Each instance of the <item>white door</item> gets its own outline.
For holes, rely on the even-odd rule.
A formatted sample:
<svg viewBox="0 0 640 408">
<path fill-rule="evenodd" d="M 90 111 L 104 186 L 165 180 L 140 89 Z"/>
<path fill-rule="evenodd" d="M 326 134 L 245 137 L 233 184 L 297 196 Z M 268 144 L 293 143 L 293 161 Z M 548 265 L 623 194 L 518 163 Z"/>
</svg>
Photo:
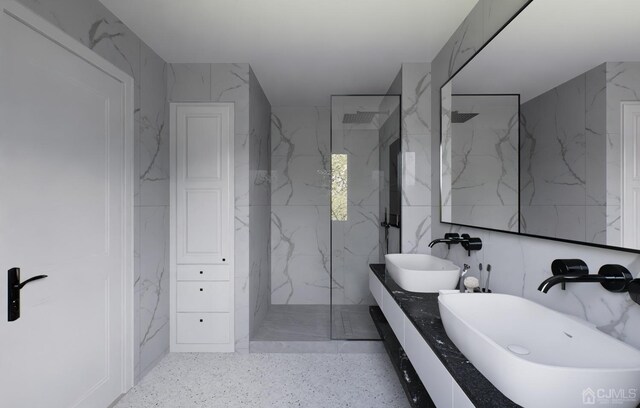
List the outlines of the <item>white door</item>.
<svg viewBox="0 0 640 408">
<path fill-rule="evenodd" d="M 622 216 L 622 222 L 623 246 L 629 248 L 637 248 L 640 243 L 640 102 L 622 102 L 623 160 L 623 183 Z"/>
<path fill-rule="evenodd" d="M 131 80 L 89 50 L 14 2 L 0 1 L 0 178 L 0 357 L 0 407 L 106 407 L 131 385 L 132 332 L 131 225 L 131 119 Z M 46 274 L 47 278 L 27 284 L 21 291 L 21 318 L 10 322 L 7 317 L 7 269 L 20 266 L 23 281 L 35 275 Z"/>
</svg>

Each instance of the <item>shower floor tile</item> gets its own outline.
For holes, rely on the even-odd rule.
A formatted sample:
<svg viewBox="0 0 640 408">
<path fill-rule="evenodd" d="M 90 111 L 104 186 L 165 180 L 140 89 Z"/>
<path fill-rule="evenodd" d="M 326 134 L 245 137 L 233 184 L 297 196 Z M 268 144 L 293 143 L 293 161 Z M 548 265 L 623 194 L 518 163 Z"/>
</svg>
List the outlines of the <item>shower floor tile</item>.
<svg viewBox="0 0 640 408">
<path fill-rule="evenodd" d="M 369 305 L 337 305 L 333 307 L 333 337 L 338 339 L 355 340 L 376 340 L 381 338 L 374 324 L 369 312 Z"/>
<path fill-rule="evenodd" d="M 251 340 L 266 341 L 325 341 L 330 340 L 330 307 L 327 305 L 271 305 L 263 322 L 253 335 Z"/>
<path fill-rule="evenodd" d="M 304 341 L 315 342 L 331 340 L 330 311 L 330 305 L 272 305 L 269 310 L 262 324 L 252 336 L 251 341 L 276 341 L 299 342 Z M 379 340 L 379 335 L 369 314 L 369 305 L 335 305 L 333 309 L 333 334 L 335 339 L 354 340 Z"/>
</svg>

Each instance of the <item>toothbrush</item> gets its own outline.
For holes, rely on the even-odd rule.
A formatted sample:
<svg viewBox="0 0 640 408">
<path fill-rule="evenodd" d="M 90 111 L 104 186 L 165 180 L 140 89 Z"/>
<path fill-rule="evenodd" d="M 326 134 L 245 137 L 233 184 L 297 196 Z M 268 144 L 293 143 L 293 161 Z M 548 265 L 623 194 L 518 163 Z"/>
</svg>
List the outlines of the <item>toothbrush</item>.
<svg viewBox="0 0 640 408">
<path fill-rule="evenodd" d="M 488 264 L 486 270 L 487 268 L 487 273 L 486 288 L 486 292 L 489 293 L 490 291 L 489 287 L 491 274 L 491 266 L 492 265 Z"/>
</svg>

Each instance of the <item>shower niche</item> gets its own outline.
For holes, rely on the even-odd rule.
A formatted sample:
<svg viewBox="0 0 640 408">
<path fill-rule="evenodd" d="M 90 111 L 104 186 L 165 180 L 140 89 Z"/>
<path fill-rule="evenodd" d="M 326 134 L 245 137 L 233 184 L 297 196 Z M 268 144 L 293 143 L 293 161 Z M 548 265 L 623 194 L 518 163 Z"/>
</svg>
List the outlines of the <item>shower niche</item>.
<svg viewBox="0 0 640 408">
<path fill-rule="evenodd" d="M 380 338 L 369 314 L 369 306 L 376 304 L 369 291 L 368 280 L 369 264 L 384 262 L 384 254 L 400 252 L 401 196 L 400 95 L 347 95 L 332 97 L 331 104 L 331 332 L 331 339 L 350 340 L 370 340 Z"/>
</svg>

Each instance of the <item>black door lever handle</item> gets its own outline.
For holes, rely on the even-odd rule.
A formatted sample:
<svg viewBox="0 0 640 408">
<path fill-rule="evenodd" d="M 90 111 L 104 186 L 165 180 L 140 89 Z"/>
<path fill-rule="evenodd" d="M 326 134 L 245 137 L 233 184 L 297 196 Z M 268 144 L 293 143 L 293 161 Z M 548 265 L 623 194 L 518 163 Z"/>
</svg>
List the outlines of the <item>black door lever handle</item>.
<svg viewBox="0 0 640 408">
<path fill-rule="evenodd" d="M 37 275 L 22 282 L 16 285 L 17 289 L 22 289 L 26 284 L 36 280 L 42 279 L 48 277 L 48 275 Z"/>
<path fill-rule="evenodd" d="M 27 284 L 36 280 L 39 280 L 47 277 L 47 275 L 39 275 L 28 279 L 23 282 L 20 282 L 20 268 L 15 267 L 8 270 L 8 274 L 7 278 L 8 282 L 8 321 L 16 321 L 20 316 L 20 290 Z"/>
</svg>

